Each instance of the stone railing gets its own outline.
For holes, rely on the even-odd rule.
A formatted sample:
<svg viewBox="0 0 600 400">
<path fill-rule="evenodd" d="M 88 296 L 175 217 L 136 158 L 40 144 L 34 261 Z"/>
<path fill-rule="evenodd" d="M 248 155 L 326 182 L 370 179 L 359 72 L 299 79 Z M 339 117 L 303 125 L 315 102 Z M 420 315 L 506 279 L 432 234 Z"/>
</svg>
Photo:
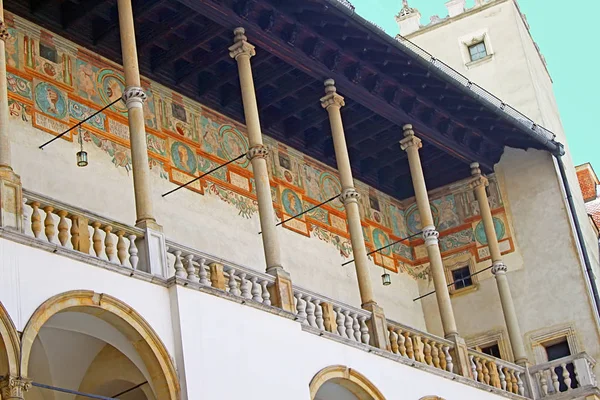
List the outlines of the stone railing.
<svg viewBox="0 0 600 400">
<path fill-rule="evenodd" d="M 139 259 L 137 241 L 142 240 L 144 236 L 144 230 L 122 224 L 79 208 L 71 206 L 50 198 L 27 190 L 23 190 L 24 203 L 23 220 L 24 233 L 33 237 L 38 240 L 65 248 L 74 250 L 134 270 L 138 268 Z"/>
<path fill-rule="evenodd" d="M 526 388 L 524 381 L 526 370 L 525 368 L 517 365 L 488 355 L 474 350 L 468 350 L 471 367 L 471 371 L 473 379 L 479 382 L 511 393 L 529 397 L 530 393 Z"/>
<path fill-rule="evenodd" d="M 451 354 L 455 345 L 451 341 L 408 327 L 394 321 L 388 320 L 388 328 L 389 336 L 392 352 L 421 363 L 449 372 L 454 372 L 453 360 Z"/>
<path fill-rule="evenodd" d="M 574 395 L 582 390 L 596 388 L 597 384 L 595 375 L 593 371 L 596 361 L 585 353 L 581 353 L 531 367 L 530 372 L 535 386 L 540 398 L 550 397 L 570 392 Z"/>
<path fill-rule="evenodd" d="M 372 315 L 367 311 L 359 309 L 298 287 L 294 286 L 295 307 L 298 320 L 302 323 L 323 332 L 327 332 L 349 340 L 368 345 L 370 342 L 370 335 L 368 326 L 368 322 Z"/>
<path fill-rule="evenodd" d="M 192 282 L 224 291 L 245 301 L 251 300 L 271 307 L 270 293 L 268 289 L 274 282 L 274 278 L 269 275 L 238 265 L 229 262 L 171 241 L 167 241 L 167 252 L 173 256 L 169 258 L 169 267 L 173 270 L 176 277 L 186 279 Z"/>
</svg>

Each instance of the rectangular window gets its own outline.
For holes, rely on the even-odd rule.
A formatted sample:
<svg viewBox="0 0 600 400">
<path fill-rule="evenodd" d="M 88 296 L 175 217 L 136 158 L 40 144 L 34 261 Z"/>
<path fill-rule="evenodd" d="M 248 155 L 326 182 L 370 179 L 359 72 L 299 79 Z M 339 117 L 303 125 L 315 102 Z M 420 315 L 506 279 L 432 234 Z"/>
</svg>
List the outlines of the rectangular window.
<svg viewBox="0 0 600 400">
<path fill-rule="evenodd" d="M 472 61 L 476 61 L 481 59 L 487 56 L 487 50 L 484 42 L 483 41 L 476 44 L 469 46 L 468 47 L 471 60 Z"/>
<path fill-rule="evenodd" d="M 452 271 L 453 280 L 454 284 L 454 288 L 457 290 L 468 287 L 473 285 L 472 279 L 470 275 L 470 270 L 468 266 L 464 266 L 466 267 L 459 268 Z"/>
<path fill-rule="evenodd" d="M 550 345 L 544 345 L 548 357 L 548 361 L 551 361 L 572 355 L 571 354 L 568 343 L 565 339 L 564 341 Z"/>
<path fill-rule="evenodd" d="M 495 344 L 484 347 L 481 348 L 481 352 L 500 359 L 501 358 L 499 346 L 497 343 Z"/>
<path fill-rule="evenodd" d="M 547 355 L 549 361 L 557 360 L 571 355 L 570 347 L 566 339 L 557 343 L 544 345 Z M 562 366 L 557 366 L 553 368 L 558 379 L 559 385 L 559 392 L 564 392 L 568 390 L 567 384 L 563 375 L 564 371 Z M 567 363 L 566 366 L 567 371 L 571 380 L 571 388 L 576 388 L 578 385 L 573 363 Z"/>
</svg>

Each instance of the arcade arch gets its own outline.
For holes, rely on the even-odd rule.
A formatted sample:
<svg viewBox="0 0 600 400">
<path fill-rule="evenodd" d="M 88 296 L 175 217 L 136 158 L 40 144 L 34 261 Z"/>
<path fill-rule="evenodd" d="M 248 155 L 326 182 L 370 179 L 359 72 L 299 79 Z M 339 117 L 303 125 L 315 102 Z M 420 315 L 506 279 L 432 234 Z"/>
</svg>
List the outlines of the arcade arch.
<svg viewBox="0 0 600 400">
<path fill-rule="evenodd" d="M 385 398 L 377 388 L 366 378 L 358 372 L 345 366 L 338 365 L 328 367 L 322 370 L 314 376 L 310 384 L 311 400 L 385 400 Z"/>
</svg>

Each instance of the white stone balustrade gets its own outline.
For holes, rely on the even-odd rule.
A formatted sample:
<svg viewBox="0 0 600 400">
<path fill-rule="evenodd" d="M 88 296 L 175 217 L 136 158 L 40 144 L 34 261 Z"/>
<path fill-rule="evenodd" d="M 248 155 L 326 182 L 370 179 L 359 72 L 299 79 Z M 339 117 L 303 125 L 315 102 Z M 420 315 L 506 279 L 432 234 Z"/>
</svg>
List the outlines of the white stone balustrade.
<svg viewBox="0 0 600 400">
<path fill-rule="evenodd" d="M 511 393 L 529 397 L 531 391 L 526 386 L 524 381 L 526 372 L 525 368 L 488 355 L 474 350 L 469 349 L 469 357 L 473 379 L 479 382 Z"/>
<path fill-rule="evenodd" d="M 252 301 L 266 305 L 271 307 L 271 296 L 268 289 L 274 282 L 274 278 L 269 275 L 235 264 L 167 240 L 167 252 L 170 256 L 168 262 L 174 276 L 191 282 L 225 291 L 234 296 L 241 298 L 245 301 Z M 212 276 L 210 266 L 216 264 L 223 267 L 214 270 L 216 274 L 222 273 L 222 277 Z M 221 277 L 224 285 L 219 285 Z"/>
<path fill-rule="evenodd" d="M 585 353 L 581 353 L 574 355 L 531 367 L 530 372 L 540 398 L 544 398 L 572 392 L 573 398 L 585 395 L 586 388 L 593 391 L 597 384 L 596 378 L 593 369 L 596 361 Z"/>
<path fill-rule="evenodd" d="M 370 340 L 370 335 L 367 323 L 371 317 L 369 312 L 340 303 L 336 301 L 301 288 L 294 287 L 294 292 L 297 320 L 303 324 L 320 331 L 327 332 L 355 342 L 368 345 Z M 329 322 L 325 325 L 325 318 Z"/>
<path fill-rule="evenodd" d="M 388 330 L 391 347 L 393 353 L 428 365 L 449 372 L 454 372 L 454 366 L 452 354 L 454 346 L 451 341 L 411 328 L 405 326 L 396 322 L 388 320 Z"/>
<path fill-rule="evenodd" d="M 143 240 L 144 231 L 138 228 L 125 225 L 33 192 L 24 190 L 23 194 L 25 203 L 23 219 L 24 233 L 41 241 L 53 244 L 60 247 L 77 251 L 134 270 L 138 269 L 140 260 L 137 241 Z"/>
</svg>

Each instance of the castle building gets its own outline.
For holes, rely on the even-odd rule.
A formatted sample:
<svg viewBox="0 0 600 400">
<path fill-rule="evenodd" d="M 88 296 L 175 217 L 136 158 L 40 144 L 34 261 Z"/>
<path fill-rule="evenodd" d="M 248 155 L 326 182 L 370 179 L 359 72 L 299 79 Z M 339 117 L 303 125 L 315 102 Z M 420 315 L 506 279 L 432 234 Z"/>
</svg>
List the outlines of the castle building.
<svg viewBox="0 0 600 400">
<path fill-rule="evenodd" d="M 515 0 L 479 1 L 469 10 L 461 0 L 447 1 L 449 16 L 421 27 L 421 15 L 404 0 L 397 19 L 402 36 L 392 37 L 356 13 L 349 0 L 4 0 L 0 5 L 0 398 L 36 400 L 114 399 L 129 400 L 264 399 L 319 400 L 600 399 L 596 377 L 600 352 L 597 230 L 590 224 L 554 99 L 550 75 Z"/>
</svg>

